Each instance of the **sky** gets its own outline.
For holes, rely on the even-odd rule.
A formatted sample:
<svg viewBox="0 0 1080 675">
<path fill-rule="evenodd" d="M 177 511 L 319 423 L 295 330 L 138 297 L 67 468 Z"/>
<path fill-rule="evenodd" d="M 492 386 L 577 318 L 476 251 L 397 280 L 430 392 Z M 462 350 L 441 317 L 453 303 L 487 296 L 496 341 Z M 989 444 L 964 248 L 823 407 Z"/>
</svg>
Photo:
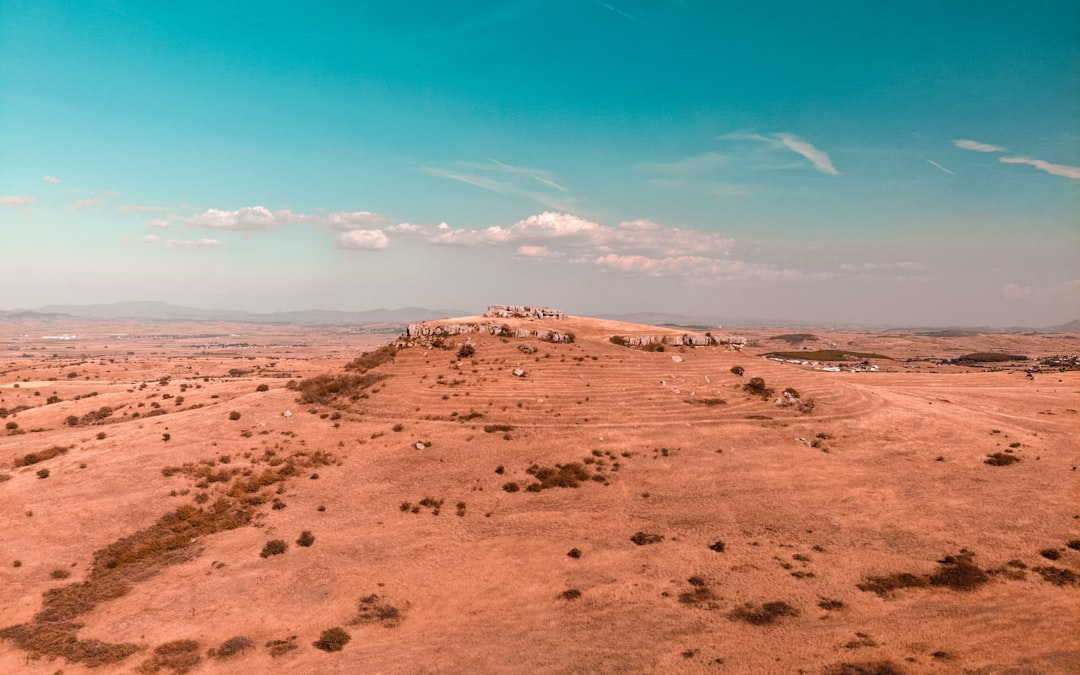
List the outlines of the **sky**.
<svg viewBox="0 0 1080 675">
<path fill-rule="evenodd" d="M 932 326 L 1048 326 L 1080 318 L 1080 4 L 1074 0 L 1029 2 L 714 2 L 710 0 L 525 0 L 310 2 L 3 0 L 0 4 L 0 309 L 140 300 L 249 311 L 423 307 L 481 311 L 489 304 L 537 304 L 585 315 L 647 311 L 764 320 Z"/>
</svg>

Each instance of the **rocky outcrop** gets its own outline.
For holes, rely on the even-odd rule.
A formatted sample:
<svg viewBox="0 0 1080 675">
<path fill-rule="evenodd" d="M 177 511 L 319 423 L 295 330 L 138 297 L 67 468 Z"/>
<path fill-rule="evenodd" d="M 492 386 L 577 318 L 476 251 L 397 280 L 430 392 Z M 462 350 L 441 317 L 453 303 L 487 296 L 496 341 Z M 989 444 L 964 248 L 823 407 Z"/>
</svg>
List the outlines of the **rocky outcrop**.
<svg viewBox="0 0 1080 675">
<path fill-rule="evenodd" d="M 685 334 L 681 335 L 668 335 L 660 336 L 638 335 L 614 336 L 610 339 L 614 343 L 629 347 L 648 348 L 662 345 L 669 346 L 690 346 L 694 347 L 717 346 L 724 346 L 733 351 L 739 351 L 746 343 L 746 338 L 738 336 L 715 336 L 708 334 Z"/>
<path fill-rule="evenodd" d="M 494 322 L 476 323 L 425 323 L 409 324 L 401 340 L 405 345 L 418 343 L 431 344 L 450 336 L 466 334 L 486 334 L 500 337 L 533 338 L 552 343 L 573 343 L 575 338 L 573 334 L 541 329 L 513 328 L 507 325 Z"/>
<path fill-rule="evenodd" d="M 545 307 L 521 306 L 490 305 L 484 315 L 485 317 L 500 318 L 552 319 L 560 320 L 564 318 L 564 313 L 559 310 Z"/>
</svg>

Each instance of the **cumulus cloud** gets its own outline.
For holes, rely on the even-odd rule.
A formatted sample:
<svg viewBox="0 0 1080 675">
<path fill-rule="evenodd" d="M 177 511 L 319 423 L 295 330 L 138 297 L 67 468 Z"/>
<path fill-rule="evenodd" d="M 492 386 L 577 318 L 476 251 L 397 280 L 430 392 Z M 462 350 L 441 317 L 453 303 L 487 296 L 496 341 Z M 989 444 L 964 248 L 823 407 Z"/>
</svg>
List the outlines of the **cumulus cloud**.
<svg viewBox="0 0 1080 675">
<path fill-rule="evenodd" d="M 157 229 L 167 229 L 170 225 L 170 221 L 166 219 L 151 219 L 146 222 L 146 226 L 150 228 Z"/>
<path fill-rule="evenodd" d="M 999 162 L 1010 164 L 1026 164 L 1053 175 L 1074 179 L 1080 179 L 1080 167 L 1050 163 L 1042 160 L 1025 157 L 1000 157 Z"/>
<path fill-rule="evenodd" d="M 0 195 L 0 206 L 11 208 L 15 208 L 28 206 L 32 204 L 34 200 L 32 197 L 16 196 L 6 196 Z"/>
<path fill-rule="evenodd" d="M 218 248 L 224 245 L 221 241 L 210 238 L 199 238 L 201 239 L 189 240 L 170 239 L 166 241 L 165 246 L 172 248 Z"/>
<path fill-rule="evenodd" d="M 551 252 L 547 246 L 519 246 L 516 250 L 517 255 L 524 257 L 537 258 L 544 258 L 551 257 Z"/>
<path fill-rule="evenodd" d="M 311 216 L 293 213 L 289 210 L 272 211 L 262 206 L 252 206 L 230 211 L 210 209 L 203 213 L 192 216 L 184 221 L 186 225 L 193 228 L 244 232 L 257 232 L 273 230 L 285 225 L 313 220 Z"/>
<path fill-rule="evenodd" d="M 389 244 L 389 240 L 386 234 L 381 230 L 360 229 L 343 232 L 339 232 L 335 237 L 336 245 L 340 248 L 348 249 L 379 250 L 387 248 Z"/>
<path fill-rule="evenodd" d="M 89 198 L 87 199 L 79 200 L 70 207 L 75 210 L 81 210 L 90 207 L 101 206 L 106 203 L 106 199 L 94 198 Z"/>
<path fill-rule="evenodd" d="M 967 139 L 957 139 L 952 142 L 955 147 L 967 150 L 986 153 L 997 152 L 1004 152 L 1005 148 L 998 146 Z"/>
<path fill-rule="evenodd" d="M 330 228 L 336 231 L 347 231 L 361 229 L 371 229 L 376 227 L 386 221 L 386 216 L 376 213 L 365 211 L 356 211 L 354 212 L 339 212 L 330 214 L 326 219 L 326 225 Z"/>
<path fill-rule="evenodd" d="M 62 183 L 60 179 L 54 176 L 47 175 L 43 177 L 43 181 L 52 184 L 57 184 Z"/>
</svg>

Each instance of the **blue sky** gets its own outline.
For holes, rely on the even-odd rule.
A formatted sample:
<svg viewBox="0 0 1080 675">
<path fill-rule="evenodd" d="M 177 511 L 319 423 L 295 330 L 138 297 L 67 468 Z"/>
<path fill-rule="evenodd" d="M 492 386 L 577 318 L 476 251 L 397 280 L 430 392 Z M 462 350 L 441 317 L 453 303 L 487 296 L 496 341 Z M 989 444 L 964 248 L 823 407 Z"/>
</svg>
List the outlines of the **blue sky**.
<svg viewBox="0 0 1080 675">
<path fill-rule="evenodd" d="M 490 303 L 549 304 L 576 313 L 665 311 L 738 317 L 901 324 L 1049 325 L 1080 317 L 1080 10 L 1076 2 L 720 3 L 698 0 L 562 0 L 515 2 L 65 2 L 6 0 L 0 5 L 0 290 L 5 308 L 140 299 L 261 311 L 310 308 L 355 309 L 417 305 L 477 310 Z"/>
</svg>

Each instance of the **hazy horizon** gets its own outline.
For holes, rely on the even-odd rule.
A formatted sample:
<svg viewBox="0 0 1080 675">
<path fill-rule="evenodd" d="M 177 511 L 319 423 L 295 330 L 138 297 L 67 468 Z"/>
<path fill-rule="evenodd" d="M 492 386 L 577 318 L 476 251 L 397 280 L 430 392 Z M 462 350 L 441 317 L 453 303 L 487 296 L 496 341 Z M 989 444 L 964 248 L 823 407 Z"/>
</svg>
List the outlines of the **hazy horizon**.
<svg viewBox="0 0 1080 675">
<path fill-rule="evenodd" d="M 143 298 L 190 307 L 258 312 L 416 307 L 477 308 L 492 303 L 546 304 L 580 315 L 652 312 L 798 322 L 935 326 L 1054 326 L 1080 317 L 1080 6 L 1070 2 L 988 3 L 973 9 L 920 1 L 899 6 L 785 3 L 731 8 L 693 0 L 668 1 L 419 3 L 350 7 L 237 2 L 172 5 L 120 0 L 82 5 L 12 0 L 0 15 L 0 285 L 7 307 L 108 303 Z"/>
</svg>

